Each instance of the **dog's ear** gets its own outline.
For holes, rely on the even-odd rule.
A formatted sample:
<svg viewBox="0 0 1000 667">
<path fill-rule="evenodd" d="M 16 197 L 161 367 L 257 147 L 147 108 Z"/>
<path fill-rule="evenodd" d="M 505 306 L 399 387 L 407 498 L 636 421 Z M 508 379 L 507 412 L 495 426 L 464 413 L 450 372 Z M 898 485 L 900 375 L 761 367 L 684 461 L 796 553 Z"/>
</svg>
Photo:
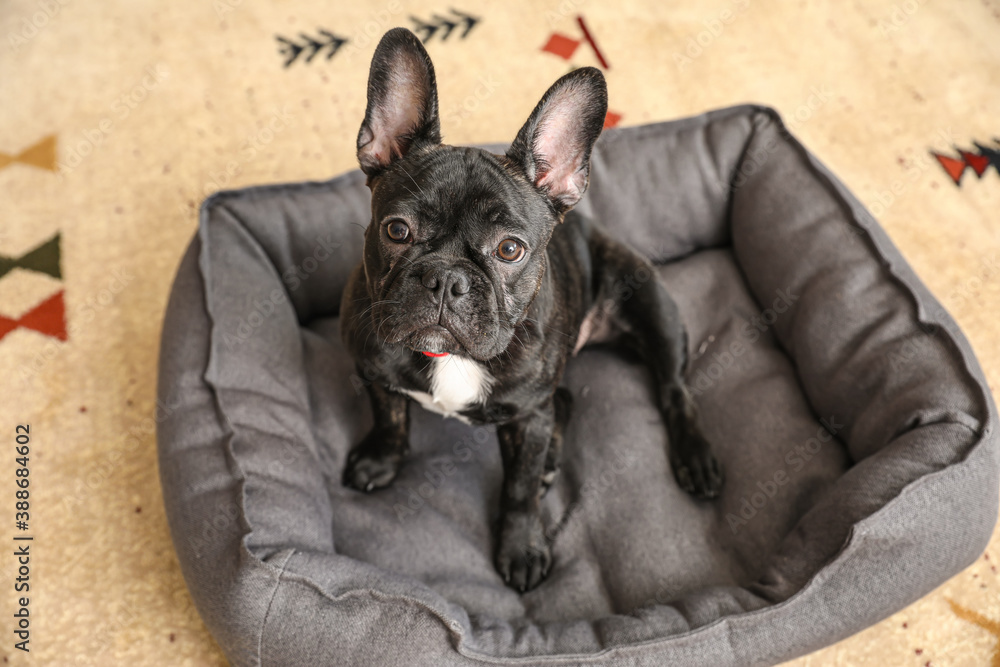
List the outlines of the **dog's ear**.
<svg viewBox="0 0 1000 667">
<path fill-rule="evenodd" d="M 547 195 L 558 212 L 564 213 L 574 206 L 584 194 L 588 184 L 590 156 L 593 145 L 602 131 L 607 108 L 607 89 L 603 74 L 593 66 L 574 70 L 560 78 L 547 91 L 517 135 L 506 155 L 523 172 L 530 182 Z"/>
<path fill-rule="evenodd" d="M 434 70 L 430 58 L 418 38 L 406 28 L 394 28 L 384 35 L 377 47 L 371 65 L 367 91 L 367 110 L 357 138 L 357 155 L 362 171 L 371 178 L 393 162 L 421 145 L 435 145 L 441 142 L 437 94 Z"/>
</svg>

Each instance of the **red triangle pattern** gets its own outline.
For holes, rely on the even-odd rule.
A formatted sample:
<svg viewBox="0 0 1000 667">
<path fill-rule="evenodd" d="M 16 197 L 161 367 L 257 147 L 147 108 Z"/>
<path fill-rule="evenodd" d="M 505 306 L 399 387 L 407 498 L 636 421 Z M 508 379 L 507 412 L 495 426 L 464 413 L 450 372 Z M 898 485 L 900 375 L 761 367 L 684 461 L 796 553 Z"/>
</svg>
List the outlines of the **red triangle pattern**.
<svg viewBox="0 0 1000 667">
<path fill-rule="evenodd" d="M 981 177 L 990 164 L 990 158 L 963 150 L 959 150 L 959 152 L 966 163 L 974 170 L 978 177 Z"/>
<path fill-rule="evenodd" d="M 957 186 L 959 184 L 961 176 L 967 165 L 965 161 L 953 158 L 943 155 L 931 151 L 931 154 L 935 157 Z"/>
<path fill-rule="evenodd" d="M 17 319 L 12 319 L 0 316 L 0 341 L 12 331 L 18 328 L 30 329 L 66 342 L 68 335 L 65 320 L 65 306 L 63 296 L 64 292 L 60 291 L 47 299 Z"/>
</svg>

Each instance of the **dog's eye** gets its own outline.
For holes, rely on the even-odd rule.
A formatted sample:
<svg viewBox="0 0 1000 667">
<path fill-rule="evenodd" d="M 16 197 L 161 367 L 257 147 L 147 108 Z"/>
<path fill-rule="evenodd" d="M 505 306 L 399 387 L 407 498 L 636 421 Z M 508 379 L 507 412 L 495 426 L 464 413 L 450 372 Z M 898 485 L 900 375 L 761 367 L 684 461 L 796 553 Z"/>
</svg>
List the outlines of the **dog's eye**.
<svg viewBox="0 0 1000 667">
<path fill-rule="evenodd" d="M 504 239 L 498 246 L 494 254 L 503 261 L 510 262 L 517 262 L 524 256 L 525 250 L 522 244 L 513 239 Z"/>
<path fill-rule="evenodd" d="M 389 239 L 397 243 L 402 243 L 408 240 L 410 236 L 410 231 L 408 225 L 403 221 L 399 219 L 395 219 L 386 224 L 386 233 Z"/>
</svg>

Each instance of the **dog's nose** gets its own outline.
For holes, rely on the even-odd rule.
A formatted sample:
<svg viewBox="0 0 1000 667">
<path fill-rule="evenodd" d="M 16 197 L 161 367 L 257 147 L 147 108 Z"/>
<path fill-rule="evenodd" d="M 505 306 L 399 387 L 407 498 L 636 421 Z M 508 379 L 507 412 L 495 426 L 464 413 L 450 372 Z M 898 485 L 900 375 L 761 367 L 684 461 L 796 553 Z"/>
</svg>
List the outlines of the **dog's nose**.
<svg viewBox="0 0 1000 667">
<path fill-rule="evenodd" d="M 470 282 L 467 275 L 463 272 L 453 268 L 434 267 L 425 272 L 421 278 L 421 283 L 428 289 L 435 293 L 439 298 L 448 297 L 460 297 L 468 293 L 470 289 Z"/>
<path fill-rule="evenodd" d="M 470 289 L 470 283 L 468 278 L 464 272 L 450 271 L 448 277 L 445 289 L 455 296 L 461 296 L 467 294 Z"/>
</svg>

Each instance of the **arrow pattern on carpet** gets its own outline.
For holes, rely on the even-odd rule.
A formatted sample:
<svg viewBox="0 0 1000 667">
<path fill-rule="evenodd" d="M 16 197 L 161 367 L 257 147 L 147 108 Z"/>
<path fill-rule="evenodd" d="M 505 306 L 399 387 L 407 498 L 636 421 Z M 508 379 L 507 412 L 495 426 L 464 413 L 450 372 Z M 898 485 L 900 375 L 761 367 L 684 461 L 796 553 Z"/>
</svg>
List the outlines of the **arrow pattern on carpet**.
<svg viewBox="0 0 1000 667">
<path fill-rule="evenodd" d="M 0 151 L 0 170 L 12 164 L 19 163 L 51 171 L 57 171 L 56 150 L 57 139 L 56 135 L 48 135 L 35 144 L 17 154 L 8 154 Z"/>
<path fill-rule="evenodd" d="M 978 151 L 978 153 L 955 147 L 959 157 L 954 157 L 931 150 L 930 154 L 936 159 L 955 184 L 959 187 L 962 176 L 967 168 L 971 168 L 980 180 L 991 165 L 1000 176 L 1000 151 L 977 142 L 972 142 Z M 995 143 L 1000 147 L 1000 139 L 994 139 Z"/>
<path fill-rule="evenodd" d="M 304 33 L 300 33 L 301 44 L 277 34 L 276 38 L 279 44 L 279 53 L 286 56 L 284 67 L 290 67 L 301 55 L 306 54 L 302 61 L 309 64 L 323 49 L 328 49 L 325 59 L 330 60 L 349 39 L 339 37 L 324 29 L 318 29 L 319 39 L 315 39 Z"/>
<path fill-rule="evenodd" d="M 57 279 L 61 279 L 60 258 L 60 234 L 56 234 L 53 238 L 43 243 L 34 249 L 26 253 L 19 258 L 13 258 L 0 255 L 0 279 L 15 268 L 35 271 L 49 275 Z"/>
<path fill-rule="evenodd" d="M 448 9 L 453 16 L 447 17 L 436 14 L 432 15 L 431 21 L 424 21 L 413 16 L 409 17 L 414 25 L 414 32 L 419 36 L 423 33 L 421 41 L 426 44 L 436 35 L 440 37 L 441 41 L 445 41 L 455 30 L 460 28 L 459 39 L 465 39 L 472 29 L 481 19 L 454 9 Z"/>
<path fill-rule="evenodd" d="M 65 320 L 65 308 L 63 296 L 64 292 L 60 291 L 47 299 L 17 319 L 0 316 L 0 341 L 4 338 L 7 334 L 19 328 L 30 329 L 66 342 L 68 335 Z"/>
</svg>

